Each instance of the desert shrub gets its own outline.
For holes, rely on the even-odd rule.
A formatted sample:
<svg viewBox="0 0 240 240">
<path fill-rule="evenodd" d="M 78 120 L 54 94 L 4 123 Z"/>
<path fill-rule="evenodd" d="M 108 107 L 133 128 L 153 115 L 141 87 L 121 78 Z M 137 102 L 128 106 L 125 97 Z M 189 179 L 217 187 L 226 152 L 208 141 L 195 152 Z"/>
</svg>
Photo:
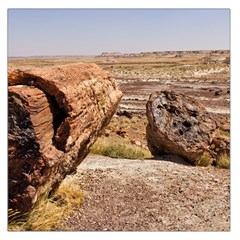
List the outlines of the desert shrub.
<svg viewBox="0 0 240 240">
<path fill-rule="evenodd" d="M 196 159 L 195 164 L 197 166 L 202 166 L 206 167 L 212 164 L 213 160 L 209 153 L 207 152 L 203 152 L 203 154 L 199 157 Z"/>
<path fill-rule="evenodd" d="M 211 144 L 210 147 L 211 150 L 214 150 L 216 148 L 215 144 Z"/>
<path fill-rule="evenodd" d="M 91 153 L 100 155 L 107 156 L 114 158 L 120 158 L 137 159 L 150 158 L 151 156 L 150 152 L 146 149 L 134 145 L 122 143 L 114 143 L 100 139 L 98 139 L 98 140 L 93 146 L 91 150 Z"/>
<path fill-rule="evenodd" d="M 228 131 L 226 131 L 219 129 L 219 133 L 222 138 L 229 138 L 230 136 L 230 132 Z"/>
<path fill-rule="evenodd" d="M 9 231 L 45 231 L 58 230 L 61 224 L 61 221 L 70 214 L 74 207 L 80 207 L 83 201 L 83 193 L 74 185 L 66 181 L 61 184 L 59 188 L 53 196 L 49 197 L 46 195 L 39 200 L 31 211 L 27 214 L 22 214 L 9 208 L 8 214 L 9 216 L 8 227 Z"/>
<path fill-rule="evenodd" d="M 222 155 L 221 153 L 219 157 L 218 158 L 217 163 L 216 161 L 216 165 L 218 168 L 222 168 L 229 169 L 230 167 L 230 156 L 228 154 L 224 153 Z"/>
<path fill-rule="evenodd" d="M 99 101 L 100 106 L 103 106 L 106 102 L 106 98 L 105 100 L 104 96 L 100 96 Z"/>
</svg>

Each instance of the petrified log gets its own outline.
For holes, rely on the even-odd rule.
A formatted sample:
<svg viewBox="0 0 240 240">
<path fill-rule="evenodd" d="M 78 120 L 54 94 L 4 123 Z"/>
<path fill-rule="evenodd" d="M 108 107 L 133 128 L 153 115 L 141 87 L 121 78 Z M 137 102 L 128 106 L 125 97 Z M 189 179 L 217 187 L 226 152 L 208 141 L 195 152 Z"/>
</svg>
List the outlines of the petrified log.
<svg viewBox="0 0 240 240">
<path fill-rule="evenodd" d="M 64 179 L 66 175 L 74 171 L 89 152 L 92 145 L 108 124 L 116 110 L 122 95 L 114 80 L 108 72 L 101 69 L 95 64 L 86 64 L 80 63 L 59 67 L 51 67 L 26 71 L 18 71 L 9 72 L 8 76 L 9 106 L 9 120 L 8 149 L 9 153 L 8 157 L 9 175 L 9 207 L 25 212 L 29 211 L 39 197 L 56 189 L 60 182 Z"/>
<path fill-rule="evenodd" d="M 148 121 L 147 130 L 147 136 L 148 146 L 153 155 L 172 154 L 179 155 L 191 163 L 196 165 L 196 162 L 205 152 L 209 150 L 211 142 L 214 136 L 214 132 L 217 126 L 216 123 L 210 114 L 206 111 L 202 105 L 191 98 L 171 91 L 152 92 L 147 103 L 147 115 Z"/>
</svg>

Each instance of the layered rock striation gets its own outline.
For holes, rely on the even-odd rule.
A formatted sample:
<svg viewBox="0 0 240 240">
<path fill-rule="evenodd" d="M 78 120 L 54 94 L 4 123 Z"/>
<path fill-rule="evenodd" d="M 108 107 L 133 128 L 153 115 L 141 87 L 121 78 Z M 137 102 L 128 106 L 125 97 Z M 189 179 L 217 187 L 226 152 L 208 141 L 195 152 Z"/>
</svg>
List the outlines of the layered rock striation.
<svg viewBox="0 0 240 240">
<path fill-rule="evenodd" d="M 117 108 L 119 102 L 122 96 L 122 93 L 109 73 L 103 70 L 95 64 L 88 64 L 81 63 L 57 67 L 51 67 L 26 71 L 22 71 L 18 70 L 8 73 L 9 118 L 8 149 L 9 153 L 8 157 L 9 183 L 9 207 L 25 212 L 29 211 L 39 197 L 45 194 L 49 194 L 54 191 L 67 174 L 73 172 L 89 152 L 92 145 L 101 134 L 110 121 Z"/>
</svg>

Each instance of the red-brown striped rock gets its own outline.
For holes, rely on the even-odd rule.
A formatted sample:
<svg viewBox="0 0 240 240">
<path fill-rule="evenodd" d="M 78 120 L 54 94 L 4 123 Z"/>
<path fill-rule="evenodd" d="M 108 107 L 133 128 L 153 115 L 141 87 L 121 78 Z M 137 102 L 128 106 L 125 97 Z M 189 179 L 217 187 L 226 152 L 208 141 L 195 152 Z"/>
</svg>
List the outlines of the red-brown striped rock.
<svg viewBox="0 0 240 240">
<path fill-rule="evenodd" d="M 37 199 L 45 193 L 53 191 L 66 175 L 74 171 L 89 152 L 92 145 L 108 124 L 116 110 L 122 95 L 114 80 L 108 72 L 103 70 L 95 64 L 85 64 L 81 63 L 57 67 L 52 67 L 27 71 L 17 71 L 9 72 L 8 76 L 9 88 L 9 132 L 8 136 L 9 142 L 9 207 L 18 209 L 23 212 L 27 212 L 33 206 Z"/>
</svg>

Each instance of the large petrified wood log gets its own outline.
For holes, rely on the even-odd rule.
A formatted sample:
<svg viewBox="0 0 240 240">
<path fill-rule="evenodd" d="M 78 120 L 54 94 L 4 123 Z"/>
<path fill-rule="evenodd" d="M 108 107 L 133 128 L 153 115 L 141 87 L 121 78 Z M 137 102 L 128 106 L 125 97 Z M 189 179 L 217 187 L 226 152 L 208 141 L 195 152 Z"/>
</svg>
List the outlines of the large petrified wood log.
<svg viewBox="0 0 240 240">
<path fill-rule="evenodd" d="M 8 76 L 9 88 L 9 132 L 8 136 L 9 140 L 9 165 L 9 207 L 17 209 L 23 212 L 27 212 L 33 206 L 37 199 L 45 193 L 54 190 L 66 175 L 74 171 L 89 152 L 92 145 L 108 124 L 116 110 L 122 95 L 111 75 L 94 64 L 86 64 L 80 63 L 59 67 L 52 67 L 27 71 L 17 71 L 9 72 Z"/>
</svg>

